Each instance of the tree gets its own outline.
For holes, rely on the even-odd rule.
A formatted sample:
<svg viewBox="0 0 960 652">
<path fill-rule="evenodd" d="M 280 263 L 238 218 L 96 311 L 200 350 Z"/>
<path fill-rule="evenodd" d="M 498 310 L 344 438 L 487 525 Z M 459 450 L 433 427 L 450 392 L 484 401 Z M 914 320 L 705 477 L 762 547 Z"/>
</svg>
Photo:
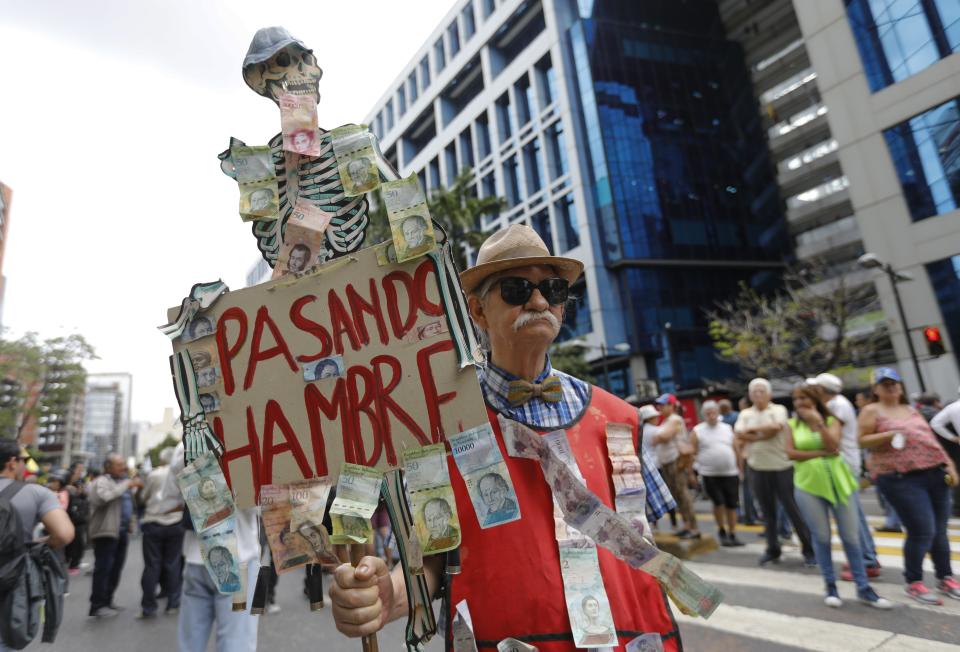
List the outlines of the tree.
<svg viewBox="0 0 960 652">
<path fill-rule="evenodd" d="M 166 437 L 160 443 L 148 450 L 148 456 L 154 469 L 160 466 L 160 453 L 167 448 L 175 448 L 180 441 L 170 433 L 167 433 Z"/>
<path fill-rule="evenodd" d="M 719 359 L 738 364 L 746 376 L 782 377 L 797 376 L 804 378 L 845 365 L 861 365 L 875 362 L 879 354 L 889 349 L 889 338 L 884 328 L 853 329 L 864 315 L 875 314 L 878 304 L 871 285 L 852 286 L 845 275 L 829 276 L 826 265 L 816 262 L 788 270 L 784 276 L 784 286 L 780 291 L 767 295 L 741 284 L 740 293 L 730 301 L 719 303 L 715 310 L 707 311 L 710 320 L 709 331 Z"/>
<path fill-rule="evenodd" d="M 590 383 L 595 383 L 594 379 L 590 372 L 590 365 L 586 360 L 585 355 L 588 349 L 584 346 L 573 343 L 561 343 L 552 347 L 550 351 L 550 359 L 551 367 Z"/>
<path fill-rule="evenodd" d="M 0 338 L 0 380 L 3 384 L 0 390 L 0 436 L 19 438 L 26 427 L 44 415 L 54 417 L 69 405 L 72 398 L 84 391 L 86 380 L 86 372 L 82 363 L 97 358 L 93 347 L 79 334 L 40 340 L 36 333 L 30 332 L 15 340 Z"/>
</svg>

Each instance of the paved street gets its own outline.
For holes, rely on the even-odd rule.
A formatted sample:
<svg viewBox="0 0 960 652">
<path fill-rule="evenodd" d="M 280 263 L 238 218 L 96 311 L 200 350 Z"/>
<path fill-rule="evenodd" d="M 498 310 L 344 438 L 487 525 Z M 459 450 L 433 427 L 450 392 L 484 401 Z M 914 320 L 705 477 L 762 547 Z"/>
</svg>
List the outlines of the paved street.
<svg viewBox="0 0 960 652">
<path fill-rule="evenodd" d="M 719 550 L 696 558 L 689 566 L 706 579 L 717 584 L 725 594 L 725 600 L 708 622 L 677 614 L 686 652 L 706 650 L 780 651 L 809 650 L 857 652 L 869 650 L 935 652 L 960 649 L 960 602 L 952 601 L 941 607 L 925 607 L 909 600 L 902 591 L 900 550 L 903 535 L 885 535 L 877 538 L 885 571 L 874 585 L 880 594 L 898 604 L 893 611 L 881 612 L 856 603 L 853 585 L 843 583 L 839 589 L 846 604 L 839 611 L 822 605 L 822 582 L 816 569 L 804 569 L 797 547 L 788 545 L 782 565 L 760 569 L 755 562 L 762 550 L 757 527 L 743 529 L 740 537 L 749 544 L 744 548 Z M 74 579 L 64 621 L 56 645 L 28 648 L 61 652 L 167 651 L 176 649 L 176 618 L 170 617 L 144 622 L 135 619 L 140 596 L 139 581 L 142 561 L 138 539 L 131 543 L 130 557 L 116 601 L 127 609 L 116 618 L 99 621 L 87 618 L 90 578 L 82 575 Z M 296 572 L 281 578 L 277 597 L 283 611 L 275 615 L 262 617 L 259 638 L 259 650 L 320 649 L 325 652 L 358 651 L 360 643 L 340 637 L 333 626 L 329 608 L 312 614 L 301 592 L 301 575 Z M 379 636 L 383 650 L 401 650 L 404 623 L 395 623 Z M 960 565 L 960 519 L 951 521 L 951 542 L 954 560 Z M 705 531 L 715 530 L 706 502 L 697 504 Z M 429 652 L 441 652 L 442 644 L 435 640 L 428 647 Z M 867 500 L 868 513 L 879 513 L 871 498 Z M 843 561 L 837 540 L 834 559 Z"/>
</svg>

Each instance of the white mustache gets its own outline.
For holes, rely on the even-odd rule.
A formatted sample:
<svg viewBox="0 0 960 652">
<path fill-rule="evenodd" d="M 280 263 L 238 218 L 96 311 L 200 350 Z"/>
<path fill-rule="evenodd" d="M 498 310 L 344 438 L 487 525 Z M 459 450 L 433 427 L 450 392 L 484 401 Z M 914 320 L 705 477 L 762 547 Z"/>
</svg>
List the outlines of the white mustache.
<svg viewBox="0 0 960 652">
<path fill-rule="evenodd" d="M 512 327 L 515 333 L 531 322 L 539 320 L 546 320 L 554 329 L 558 332 L 561 326 L 559 321 L 555 315 L 548 310 L 539 311 L 525 310 L 517 317 Z"/>
</svg>

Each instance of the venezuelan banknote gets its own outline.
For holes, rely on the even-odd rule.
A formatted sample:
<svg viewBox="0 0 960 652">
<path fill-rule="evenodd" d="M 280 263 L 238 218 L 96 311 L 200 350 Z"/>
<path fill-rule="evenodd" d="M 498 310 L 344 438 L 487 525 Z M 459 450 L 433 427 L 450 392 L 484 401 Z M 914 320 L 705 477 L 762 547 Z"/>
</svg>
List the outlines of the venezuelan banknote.
<svg viewBox="0 0 960 652">
<path fill-rule="evenodd" d="M 420 186 L 418 176 L 414 173 L 407 177 L 396 181 L 385 182 L 381 189 L 388 217 L 397 260 L 403 262 L 423 255 L 435 248 L 436 239 L 425 197 Z"/>
<path fill-rule="evenodd" d="M 661 635 L 658 633 L 645 633 L 631 640 L 626 646 L 626 652 L 664 652 Z"/>
<path fill-rule="evenodd" d="M 497 648 L 498 652 L 537 652 L 538 648 L 530 644 L 518 640 L 514 638 L 506 638 L 497 643 Z"/>
<path fill-rule="evenodd" d="M 465 483 L 481 528 L 487 528 L 511 522 L 521 518 L 517 496 L 505 462 L 489 425 L 484 424 L 448 438 L 456 465 Z"/>
<path fill-rule="evenodd" d="M 275 179 L 275 170 L 272 158 L 271 147 L 266 146 L 233 146 L 230 151 L 235 171 L 235 177 L 238 183 L 248 183 Z"/>
<path fill-rule="evenodd" d="M 240 591 L 242 587 L 238 557 L 236 531 L 236 517 L 232 516 L 213 527 L 199 533 L 199 543 L 202 560 L 219 593 L 228 595 Z"/>
<path fill-rule="evenodd" d="M 608 423 L 605 429 L 608 453 L 613 473 L 612 477 L 615 491 L 615 510 L 632 522 L 640 522 L 644 524 L 643 535 L 653 536 L 646 519 L 646 489 L 642 473 L 641 462 L 636 452 L 633 434 L 633 427 L 628 424 Z"/>
<path fill-rule="evenodd" d="M 276 178 L 239 184 L 240 193 L 239 212 L 244 221 L 268 219 L 277 219 L 279 215 L 279 190 Z"/>
<path fill-rule="evenodd" d="M 682 612 L 688 615 L 698 615 L 707 619 L 715 610 L 722 600 L 722 593 L 714 586 L 708 583 L 687 568 L 675 557 L 661 551 L 643 570 L 655 576 Z"/>
<path fill-rule="evenodd" d="M 176 478 L 179 487 L 189 510 L 195 531 L 200 533 L 221 523 L 235 515 L 235 506 L 233 497 L 215 455 L 211 452 L 206 452 L 184 468 Z"/>
<path fill-rule="evenodd" d="M 455 498 L 450 483 L 445 444 L 439 443 L 427 446 L 405 450 L 402 455 L 408 492 L 414 519 L 416 535 L 422 545 L 422 554 L 427 555 L 445 552 L 460 545 L 461 536 Z"/>
<path fill-rule="evenodd" d="M 334 552 L 330 536 L 323 523 L 327 502 L 333 483 L 327 478 L 315 478 L 289 483 L 289 498 L 291 506 L 290 531 L 303 539 L 308 544 L 314 563 L 338 564 L 339 560 Z"/>
<path fill-rule="evenodd" d="M 332 537 L 333 543 L 363 543 L 369 540 L 373 534 L 370 519 L 378 504 L 383 476 L 379 470 L 354 464 L 344 463 L 338 480 L 336 497 L 331 505 L 330 512 L 333 529 Z"/>
<path fill-rule="evenodd" d="M 321 143 L 318 137 L 318 128 L 317 105 L 312 95 L 297 95 L 289 93 L 284 93 L 279 98 L 278 102 L 281 113 L 281 124 L 283 139 L 283 149 L 297 154 L 315 157 L 321 155 Z"/>
<path fill-rule="evenodd" d="M 452 645 L 454 652 L 477 652 L 477 647 L 473 629 L 472 618 L 466 600 L 461 600 L 456 606 L 455 612 L 452 624 L 452 637 L 453 641 Z"/>
<path fill-rule="evenodd" d="M 291 274 L 298 274 L 324 262 L 328 256 L 326 244 L 326 232 L 333 215 L 303 200 L 298 200 L 284 228 L 283 240 L 274 269 L 272 279 Z"/>
<path fill-rule="evenodd" d="M 380 180 L 376 154 L 373 145 L 373 134 L 363 125 L 347 125 L 331 130 L 331 139 L 344 194 L 349 197 L 361 195 L 374 189 L 380 185 Z"/>
<path fill-rule="evenodd" d="M 633 522 L 609 508 L 583 484 L 563 461 L 537 433 L 519 423 L 504 419 L 500 426 L 510 431 L 505 440 L 514 440 L 508 444 L 508 451 L 513 450 L 521 457 L 535 456 L 540 462 L 541 468 L 567 523 L 635 568 L 639 568 L 654 576 L 684 613 L 699 615 L 707 619 L 722 599 L 722 595 L 717 588 L 705 582 L 673 556 L 658 550 L 654 544 L 642 534 L 642 524 Z"/>
<path fill-rule="evenodd" d="M 260 495 L 260 504 L 263 524 L 276 571 L 279 574 L 301 567 L 313 561 L 305 539 L 294 533 L 290 528 L 292 509 L 290 498 L 290 489 L 288 484 L 271 484 L 261 486 Z"/>
<path fill-rule="evenodd" d="M 610 605 L 605 592 L 596 549 L 594 546 L 581 547 L 574 544 L 561 544 L 559 548 L 561 569 L 565 598 L 573 632 L 574 642 L 577 647 L 603 647 L 616 645 L 617 641 Z"/>
</svg>

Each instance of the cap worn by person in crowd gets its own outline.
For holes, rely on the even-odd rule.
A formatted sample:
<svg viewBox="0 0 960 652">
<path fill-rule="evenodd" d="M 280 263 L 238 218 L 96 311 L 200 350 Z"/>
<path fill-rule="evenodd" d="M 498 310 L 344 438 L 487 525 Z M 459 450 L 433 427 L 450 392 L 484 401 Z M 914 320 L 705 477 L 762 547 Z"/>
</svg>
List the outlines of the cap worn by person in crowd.
<svg viewBox="0 0 960 652">
<path fill-rule="evenodd" d="M 665 404 L 675 405 L 679 404 L 679 401 L 675 395 L 669 393 L 665 393 L 656 399 L 655 403 L 659 405 L 667 405 Z"/>
<path fill-rule="evenodd" d="M 833 394 L 837 394 L 841 393 L 843 386 L 842 380 L 838 377 L 829 373 L 821 373 L 812 380 L 812 384 L 814 384 Z"/>
<path fill-rule="evenodd" d="M 659 412 L 655 406 L 649 404 L 639 407 L 639 414 L 641 423 L 643 423 L 650 419 L 654 418 L 659 417 Z"/>
<path fill-rule="evenodd" d="M 534 265 L 552 266 L 558 275 L 572 284 L 582 273 L 584 266 L 582 262 L 571 258 L 552 256 L 543 240 L 531 227 L 521 224 L 515 224 L 495 232 L 480 246 L 475 265 L 459 274 L 463 290 L 467 295 L 492 274 L 510 269 Z"/>
<path fill-rule="evenodd" d="M 895 369 L 888 367 L 878 367 L 873 370 L 872 375 L 872 383 L 875 384 L 879 383 L 885 380 L 889 380 L 897 382 L 902 382 L 902 379 L 900 375 Z"/>
</svg>

